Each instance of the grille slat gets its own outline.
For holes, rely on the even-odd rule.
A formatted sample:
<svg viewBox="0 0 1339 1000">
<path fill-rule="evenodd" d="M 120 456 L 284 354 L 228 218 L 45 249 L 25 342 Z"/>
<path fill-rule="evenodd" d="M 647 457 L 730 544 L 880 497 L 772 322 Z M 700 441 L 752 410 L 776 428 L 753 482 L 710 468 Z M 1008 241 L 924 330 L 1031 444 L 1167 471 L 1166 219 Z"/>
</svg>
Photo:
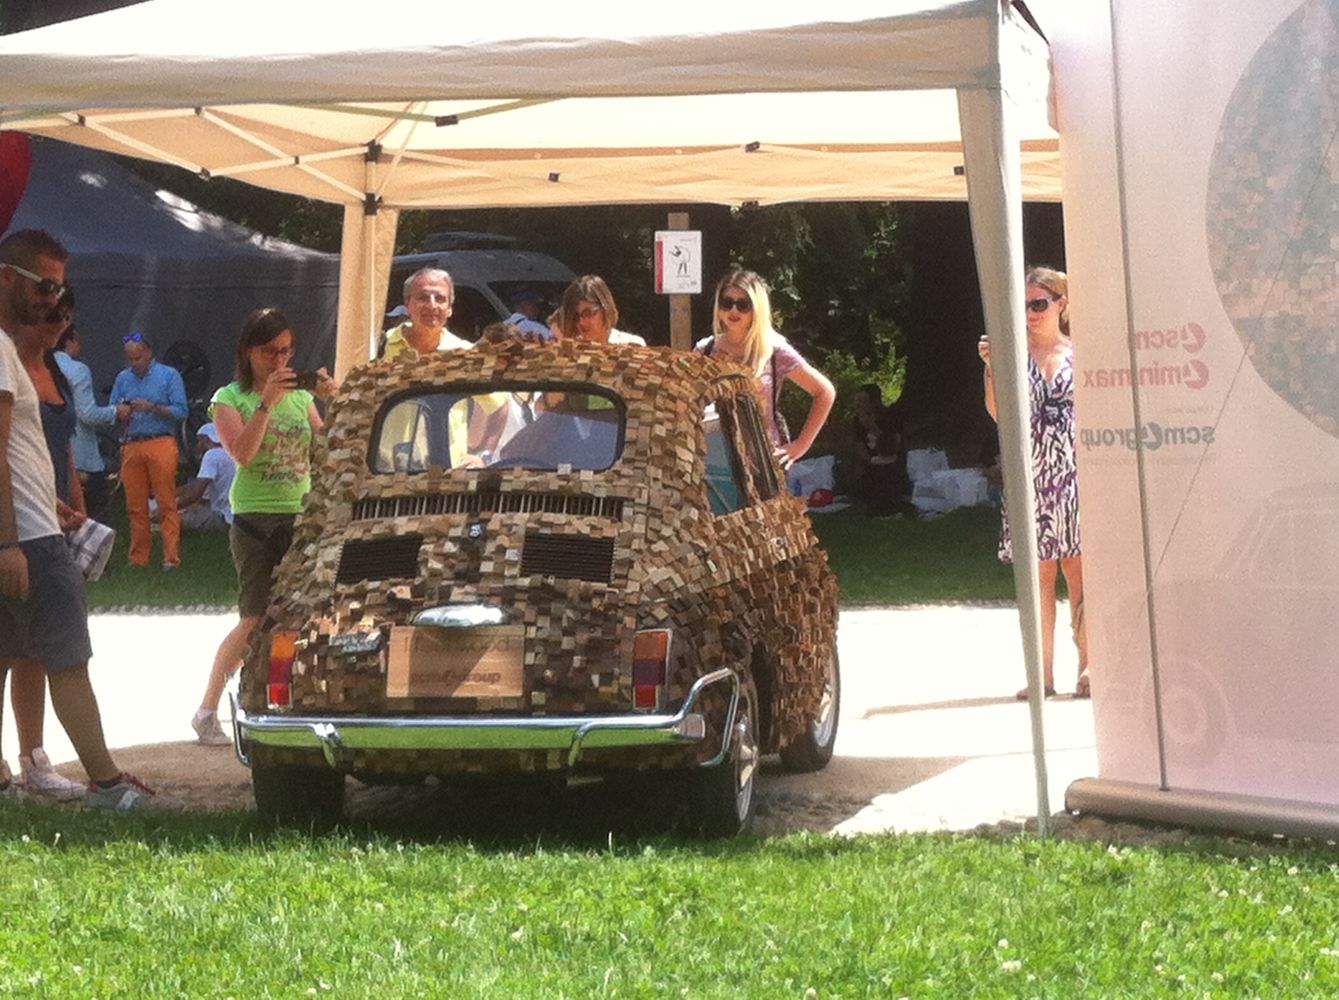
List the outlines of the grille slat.
<svg viewBox="0 0 1339 1000">
<path fill-rule="evenodd" d="M 423 535 L 413 534 L 386 538 L 346 541 L 342 547 L 336 578 L 337 583 L 356 583 L 361 581 L 397 578 L 416 578 L 418 574 L 418 558 L 423 539 Z"/>
<path fill-rule="evenodd" d="M 522 556 L 521 575 L 542 575 L 604 583 L 610 582 L 612 573 L 614 544 L 614 538 L 592 538 L 574 535 L 558 535 L 527 531 Z"/>
<path fill-rule="evenodd" d="M 496 492 L 492 493 L 455 493 L 386 497 L 370 497 L 356 502 L 353 511 L 353 520 L 364 520 L 414 516 L 495 513 L 528 513 L 539 512 L 622 520 L 624 498 L 550 493 Z"/>
</svg>

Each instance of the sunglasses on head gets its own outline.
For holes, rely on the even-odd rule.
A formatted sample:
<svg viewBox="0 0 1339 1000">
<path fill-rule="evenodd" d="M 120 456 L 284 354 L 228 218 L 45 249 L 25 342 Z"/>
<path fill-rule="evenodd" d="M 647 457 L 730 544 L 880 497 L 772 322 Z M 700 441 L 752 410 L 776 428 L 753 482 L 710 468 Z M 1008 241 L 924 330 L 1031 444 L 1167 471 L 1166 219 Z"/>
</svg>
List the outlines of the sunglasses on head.
<svg viewBox="0 0 1339 1000">
<path fill-rule="evenodd" d="M 1030 311 L 1036 313 L 1043 313 L 1048 309 L 1052 302 L 1057 301 L 1055 297 L 1046 297 L 1028 300 L 1025 307 Z"/>
<path fill-rule="evenodd" d="M 127 344 L 133 342 L 142 343 L 144 339 L 142 332 L 133 332 L 122 337 L 123 344 Z"/>
<path fill-rule="evenodd" d="M 752 300 L 747 297 L 742 297 L 736 298 L 722 293 L 718 298 L 718 308 L 723 311 L 728 311 L 733 309 L 741 313 L 750 313 L 753 308 Z"/>
<path fill-rule="evenodd" d="M 45 278 L 27 269 L 12 263 L 3 263 L 0 267 L 7 268 L 33 281 L 40 295 L 58 297 L 64 294 L 67 286 L 50 278 Z"/>
</svg>

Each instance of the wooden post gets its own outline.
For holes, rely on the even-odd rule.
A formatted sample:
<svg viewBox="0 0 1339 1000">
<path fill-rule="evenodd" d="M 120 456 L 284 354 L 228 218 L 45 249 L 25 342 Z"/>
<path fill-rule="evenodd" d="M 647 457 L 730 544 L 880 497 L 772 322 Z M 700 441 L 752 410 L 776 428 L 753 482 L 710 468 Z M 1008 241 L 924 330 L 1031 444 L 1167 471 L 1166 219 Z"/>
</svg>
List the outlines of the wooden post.
<svg viewBox="0 0 1339 1000">
<path fill-rule="evenodd" d="M 689 351 L 693 348 L 691 296 L 687 294 L 669 294 L 670 329 L 670 346 L 677 350 Z M 687 230 L 689 226 L 689 215 L 685 212 L 668 213 L 667 229 L 672 230 Z"/>
</svg>

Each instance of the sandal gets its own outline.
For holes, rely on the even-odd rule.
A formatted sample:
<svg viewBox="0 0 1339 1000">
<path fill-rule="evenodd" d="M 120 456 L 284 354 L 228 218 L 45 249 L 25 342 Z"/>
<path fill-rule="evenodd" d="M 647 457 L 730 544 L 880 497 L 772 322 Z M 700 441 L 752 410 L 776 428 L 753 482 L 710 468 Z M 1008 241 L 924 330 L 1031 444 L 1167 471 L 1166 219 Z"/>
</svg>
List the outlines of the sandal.
<svg viewBox="0 0 1339 1000">
<path fill-rule="evenodd" d="M 1025 686 L 1016 693 L 1016 700 L 1023 702 L 1029 701 L 1029 689 Z M 1044 688 L 1044 697 L 1050 698 L 1056 696 L 1057 692 L 1055 686 L 1048 686 Z"/>
<path fill-rule="evenodd" d="M 1087 699 L 1091 698 L 1091 689 L 1089 672 L 1086 670 L 1079 674 L 1074 694 L 1075 699 Z"/>
</svg>

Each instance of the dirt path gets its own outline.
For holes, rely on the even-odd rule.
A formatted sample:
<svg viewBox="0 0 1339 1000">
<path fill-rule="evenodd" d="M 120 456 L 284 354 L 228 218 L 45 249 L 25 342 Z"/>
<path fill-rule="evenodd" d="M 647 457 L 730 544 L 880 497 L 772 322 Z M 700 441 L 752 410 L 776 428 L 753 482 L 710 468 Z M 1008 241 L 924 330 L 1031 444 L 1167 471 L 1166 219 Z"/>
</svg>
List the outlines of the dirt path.
<svg viewBox="0 0 1339 1000">
<path fill-rule="evenodd" d="M 757 829 L 767 835 L 802 830 L 842 832 L 971 829 L 984 823 L 1017 822 L 1035 813 L 1036 799 L 1026 706 L 1012 699 L 1020 673 L 1016 612 L 1006 608 L 935 607 L 843 612 L 840 629 L 843 699 L 836 757 L 824 772 L 788 776 L 772 761 L 765 762 L 757 789 Z M 253 809 L 249 775 L 228 747 L 202 747 L 190 742 L 189 718 L 198 700 L 214 648 L 236 619 L 226 614 L 95 615 L 91 622 L 96 656 L 91 669 L 110 745 L 120 766 L 196 810 Z M 1051 805 L 1059 810 L 1069 781 L 1096 773 L 1090 703 L 1058 698 L 1046 705 Z M 462 811 L 462 800 L 431 791 L 368 789 L 350 784 L 350 814 L 439 810 L 448 818 Z M 53 715 L 48 717 L 46 747 L 65 773 L 82 780 L 82 773 Z M 600 810 L 616 806 L 583 789 L 561 808 Z M 6 726 L 4 752 L 12 763 L 17 759 L 11 728 Z M 1071 667 L 1062 648 L 1057 669 L 1062 685 Z"/>
</svg>

